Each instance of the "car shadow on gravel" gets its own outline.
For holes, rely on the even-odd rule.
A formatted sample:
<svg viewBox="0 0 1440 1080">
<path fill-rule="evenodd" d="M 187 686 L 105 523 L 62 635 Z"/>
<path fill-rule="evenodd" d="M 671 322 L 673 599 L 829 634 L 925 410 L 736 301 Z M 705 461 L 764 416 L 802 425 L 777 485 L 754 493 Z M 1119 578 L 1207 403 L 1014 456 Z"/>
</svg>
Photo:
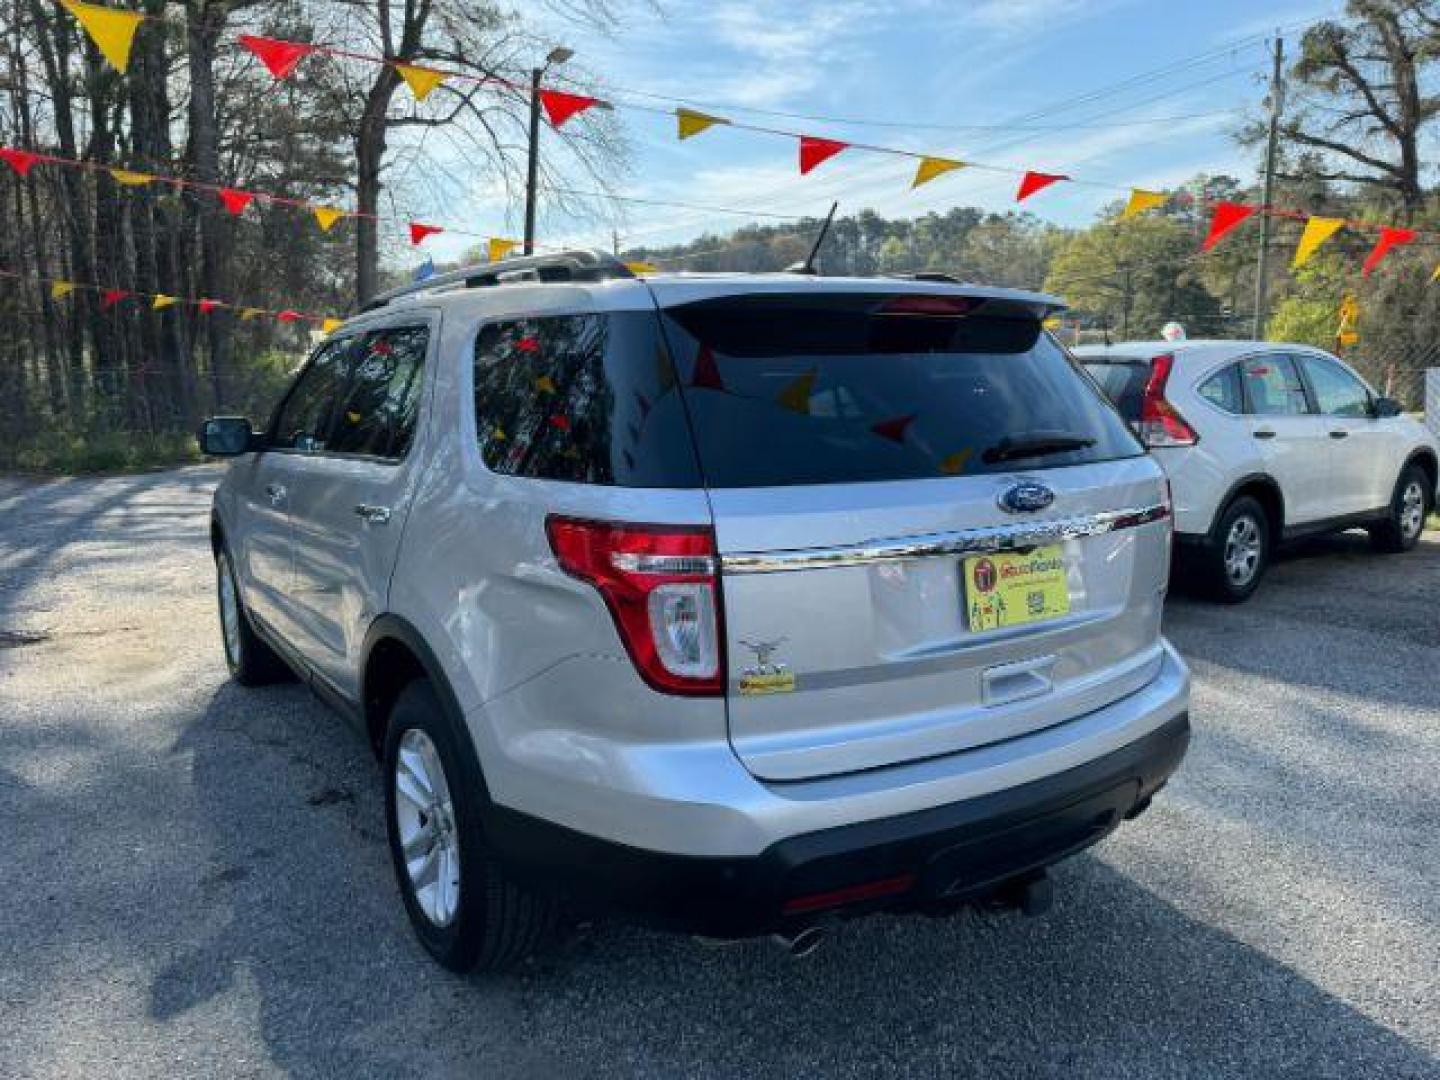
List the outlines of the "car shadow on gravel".
<svg viewBox="0 0 1440 1080">
<path fill-rule="evenodd" d="M 929 1076 L 983 1073 L 1010 1076 L 1435 1076 L 1437 1060 L 1249 944 L 1195 919 L 1107 864 L 1103 853 L 1079 857 L 1057 869 L 1057 907 L 1043 919 L 881 917 L 843 924 L 815 956 L 796 962 L 765 941 L 718 947 L 604 920 L 571 935 L 550 952 L 503 976 L 453 977 L 432 963 L 412 938 L 395 888 L 385 845 L 378 770 L 360 736 L 294 686 L 256 692 L 225 685 L 188 727 L 175 751 L 192 755 L 197 822 L 214 854 L 195 868 L 187 900 L 212 907 L 203 935 L 177 943 L 151 985 L 151 1014 L 174 1023 L 209 999 L 242 986 L 253 997 L 270 1061 L 291 1075 L 584 1076 Z"/>
</svg>

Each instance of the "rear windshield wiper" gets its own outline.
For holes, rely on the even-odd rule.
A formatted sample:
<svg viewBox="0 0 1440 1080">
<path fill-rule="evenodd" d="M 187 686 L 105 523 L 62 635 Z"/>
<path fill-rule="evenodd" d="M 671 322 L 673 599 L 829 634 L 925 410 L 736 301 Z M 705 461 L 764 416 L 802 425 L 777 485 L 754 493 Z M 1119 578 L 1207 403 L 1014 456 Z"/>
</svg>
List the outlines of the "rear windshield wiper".
<svg viewBox="0 0 1440 1080">
<path fill-rule="evenodd" d="M 983 451 L 982 458 L 987 464 L 1042 456 L 1087 448 L 1095 444 L 1095 439 L 1067 432 L 1053 431 L 1037 431 L 1014 437 L 1002 438 L 999 442 Z"/>
</svg>

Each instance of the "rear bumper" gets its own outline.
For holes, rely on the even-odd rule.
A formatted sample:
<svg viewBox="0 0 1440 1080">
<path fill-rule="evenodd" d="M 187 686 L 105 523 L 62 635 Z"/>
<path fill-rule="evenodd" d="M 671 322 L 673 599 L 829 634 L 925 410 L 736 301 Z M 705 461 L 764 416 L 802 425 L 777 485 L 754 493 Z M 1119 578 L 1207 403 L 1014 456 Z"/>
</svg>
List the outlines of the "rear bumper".
<svg viewBox="0 0 1440 1080">
<path fill-rule="evenodd" d="M 911 813 L 788 837 L 747 858 L 701 858 L 644 850 L 589 835 L 496 805 L 488 830 L 490 842 L 519 875 L 578 901 L 621 909 L 647 922 L 718 937 L 735 937 L 800 926 L 829 916 L 910 907 L 938 899 L 981 895 L 1005 881 L 1049 865 L 1097 842 L 1127 817 L 1139 812 L 1179 765 L 1189 743 L 1189 715 L 1182 712 L 1131 743 L 1077 767 L 1012 788 Z M 848 903 L 877 883 L 883 883 L 885 895 Z"/>
</svg>

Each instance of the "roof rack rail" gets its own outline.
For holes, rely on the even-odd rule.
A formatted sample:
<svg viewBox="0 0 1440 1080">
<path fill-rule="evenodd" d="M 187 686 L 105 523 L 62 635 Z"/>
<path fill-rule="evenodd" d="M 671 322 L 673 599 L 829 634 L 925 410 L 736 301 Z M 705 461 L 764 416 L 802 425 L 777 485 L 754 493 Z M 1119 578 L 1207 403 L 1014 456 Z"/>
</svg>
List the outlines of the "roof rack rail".
<svg viewBox="0 0 1440 1080">
<path fill-rule="evenodd" d="M 361 312 L 373 311 L 403 297 L 439 290 L 481 288 L 522 281 L 539 282 L 588 282 L 635 277 L 633 273 L 620 259 L 602 250 L 575 249 L 545 254 L 504 259 L 498 262 L 479 264 L 459 268 L 377 295 L 362 305 Z"/>
<path fill-rule="evenodd" d="M 964 280 L 947 273 L 936 271 L 918 271 L 916 272 L 888 273 L 883 276 L 899 279 L 939 283 L 969 284 Z"/>
</svg>

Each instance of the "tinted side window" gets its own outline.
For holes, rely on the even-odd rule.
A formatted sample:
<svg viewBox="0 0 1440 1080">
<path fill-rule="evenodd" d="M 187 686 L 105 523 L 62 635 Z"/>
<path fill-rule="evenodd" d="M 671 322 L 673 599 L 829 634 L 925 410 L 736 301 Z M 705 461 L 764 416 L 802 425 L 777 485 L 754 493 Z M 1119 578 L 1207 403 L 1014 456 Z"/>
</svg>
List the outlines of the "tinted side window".
<svg viewBox="0 0 1440 1080">
<path fill-rule="evenodd" d="M 336 413 L 327 449 L 331 452 L 372 456 L 396 460 L 404 457 L 413 438 L 420 397 L 424 362 L 429 340 L 428 326 L 388 328 L 370 332 L 360 339 L 353 354 L 351 379 Z"/>
<path fill-rule="evenodd" d="M 1303 354 L 1300 359 L 1313 390 L 1319 411 L 1327 415 L 1362 418 L 1370 415 L 1370 395 L 1362 383 L 1353 375 L 1329 359 Z"/>
<path fill-rule="evenodd" d="M 477 431 L 483 461 L 493 472 L 544 479 L 632 487 L 700 487 L 692 439 L 670 359 L 660 340 L 656 316 L 642 311 L 535 318 L 491 323 L 481 329 L 475 345 L 474 388 Z"/>
<path fill-rule="evenodd" d="M 349 373 L 349 353 L 352 339 L 342 339 L 322 344 L 307 363 L 279 408 L 270 428 L 270 445 L 275 448 L 319 452 L 327 448 L 334 407 L 342 393 Z"/>
<path fill-rule="evenodd" d="M 1308 400 L 1295 365 L 1289 357 L 1277 354 L 1249 358 L 1241 362 L 1246 397 L 1250 412 L 1257 415 L 1302 415 L 1309 412 Z"/>
<path fill-rule="evenodd" d="M 1238 415 L 1244 412 L 1239 370 L 1236 364 L 1230 364 L 1203 381 L 1196 390 L 1200 396 L 1224 411 Z"/>
</svg>

